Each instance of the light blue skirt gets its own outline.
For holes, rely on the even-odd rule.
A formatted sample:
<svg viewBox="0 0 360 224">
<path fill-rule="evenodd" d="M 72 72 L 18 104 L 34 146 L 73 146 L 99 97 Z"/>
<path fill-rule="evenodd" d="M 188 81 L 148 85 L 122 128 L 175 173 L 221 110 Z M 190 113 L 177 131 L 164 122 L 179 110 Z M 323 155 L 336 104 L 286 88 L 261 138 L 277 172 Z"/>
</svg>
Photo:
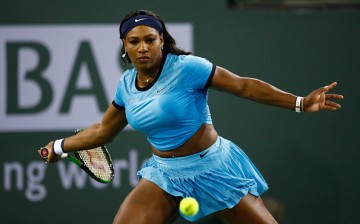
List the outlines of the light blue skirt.
<svg viewBox="0 0 360 224">
<path fill-rule="evenodd" d="M 176 197 L 193 197 L 199 202 L 200 208 L 198 214 L 194 216 L 183 216 L 186 220 L 193 221 L 220 210 L 233 207 L 239 203 L 240 199 L 249 193 L 257 197 L 263 193 L 268 189 L 268 185 L 258 170 L 243 151 L 236 145 L 230 141 L 223 138 L 219 137 L 215 143 L 207 149 L 199 153 L 184 157 L 168 158 L 162 158 L 154 155 L 148 160 L 137 174 L 139 179 L 145 178 L 151 181 L 168 193 Z"/>
</svg>

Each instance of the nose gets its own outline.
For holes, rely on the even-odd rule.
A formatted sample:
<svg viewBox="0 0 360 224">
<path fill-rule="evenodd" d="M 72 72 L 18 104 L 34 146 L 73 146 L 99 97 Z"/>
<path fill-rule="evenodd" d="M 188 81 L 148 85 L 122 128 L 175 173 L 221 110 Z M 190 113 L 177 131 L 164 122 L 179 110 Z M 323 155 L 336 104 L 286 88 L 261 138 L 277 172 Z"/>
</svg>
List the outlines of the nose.
<svg viewBox="0 0 360 224">
<path fill-rule="evenodd" d="M 145 41 L 141 41 L 140 44 L 138 51 L 140 52 L 144 52 L 148 51 L 148 47 Z"/>
</svg>

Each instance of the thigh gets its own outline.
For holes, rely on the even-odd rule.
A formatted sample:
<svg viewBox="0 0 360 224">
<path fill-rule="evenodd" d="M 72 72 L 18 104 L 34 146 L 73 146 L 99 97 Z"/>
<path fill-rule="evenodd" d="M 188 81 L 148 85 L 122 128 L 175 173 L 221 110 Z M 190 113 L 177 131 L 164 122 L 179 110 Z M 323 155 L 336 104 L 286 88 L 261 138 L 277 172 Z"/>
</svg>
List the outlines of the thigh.
<svg viewBox="0 0 360 224">
<path fill-rule="evenodd" d="M 179 215 L 178 208 L 178 200 L 167 193 L 153 183 L 144 178 L 139 181 L 138 185 L 137 185 L 130 193 L 125 199 L 119 209 L 114 219 L 113 224 L 124 223 L 140 224 L 144 223 L 163 224 L 170 223 L 176 219 Z"/>
<path fill-rule="evenodd" d="M 276 221 L 267 209 L 264 204 L 260 197 L 256 197 L 250 194 L 245 195 L 237 205 L 231 209 L 227 209 L 220 211 L 215 214 L 216 216 L 224 221 L 229 224 L 247 223 L 256 224 L 268 224 L 277 223 Z"/>
</svg>

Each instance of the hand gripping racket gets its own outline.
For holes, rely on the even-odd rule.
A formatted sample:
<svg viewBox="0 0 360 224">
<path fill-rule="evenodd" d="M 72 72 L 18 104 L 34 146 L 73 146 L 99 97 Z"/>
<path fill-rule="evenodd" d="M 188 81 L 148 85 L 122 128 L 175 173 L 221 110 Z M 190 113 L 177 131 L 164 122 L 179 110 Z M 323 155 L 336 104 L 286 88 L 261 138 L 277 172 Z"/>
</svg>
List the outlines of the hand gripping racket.
<svg viewBox="0 0 360 224">
<path fill-rule="evenodd" d="M 100 146 L 102 147 L 97 147 L 92 149 L 73 152 L 74 156 L 70 155 L 67 153 L 62 154 L 62 158 L 66 158 L 75 164 L 82 169 L 91 177 L 99 182 L 103 183 L 107 183 L 111 182 L 114 176 L 114 171 L 112 162 L 110 154 L 105 146 Z M 48 149 L 44 147 L 40 148 L 40 153 L 43 158 L 47 158 L 49 153 Z M 79 129 L 75 131 L 75 135 L 76 134 L 85 129 Z"/>
</svg>

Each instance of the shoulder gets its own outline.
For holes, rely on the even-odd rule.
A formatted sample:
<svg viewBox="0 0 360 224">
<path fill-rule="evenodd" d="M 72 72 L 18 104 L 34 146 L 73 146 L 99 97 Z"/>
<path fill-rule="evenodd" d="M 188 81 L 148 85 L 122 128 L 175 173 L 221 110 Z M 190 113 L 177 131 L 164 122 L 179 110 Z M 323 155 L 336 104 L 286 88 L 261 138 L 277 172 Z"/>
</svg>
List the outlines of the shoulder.
<svg viewBox="0 0 360 224">
<path fill-rule="evenodd" d="M 181 63 L 183 67 L 188 69 L 201 67 L 204 66 L 206 67 L 211 65 L 212 63 L 208 60 L 202 57 L 191 55 L 182 55 L 182 56 L 180 59 Z"/>
<path fill-rule="evenodd" d="M 182 70 L 188 73 L 198 72 L 202 71 L 204 72 L 205 71 L 212 70 L 210 69 L 214 66 L 213 65 L 210 61 L 205 58 L 197 56 L 191 55 L 182 55 L 179 59 L 181 65 L 179 66 L 183 69 Z"/>
<path fill-rule="evenodd" d="M 179 63 L 183 65 L 199 64 L 204 63 L 210 63 L 208 60 L 202 57 L 191 55 L 177 55 L 170 53 L 167 56 L 167 61 L 170 61 L 174 63 Z"/>
<path fill-rule="evenodd" d="M 209 62 L 208 60 L 202 57 L 197 56 L 193 55 L 180 55 L 179 57 L 179 61 L 180 61 L 185 64 L 192 64 L 201 63 L 205 63 Z"/>
</svg>

